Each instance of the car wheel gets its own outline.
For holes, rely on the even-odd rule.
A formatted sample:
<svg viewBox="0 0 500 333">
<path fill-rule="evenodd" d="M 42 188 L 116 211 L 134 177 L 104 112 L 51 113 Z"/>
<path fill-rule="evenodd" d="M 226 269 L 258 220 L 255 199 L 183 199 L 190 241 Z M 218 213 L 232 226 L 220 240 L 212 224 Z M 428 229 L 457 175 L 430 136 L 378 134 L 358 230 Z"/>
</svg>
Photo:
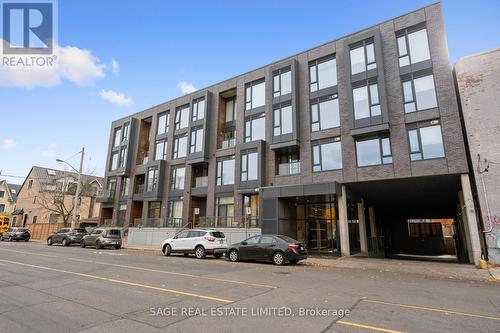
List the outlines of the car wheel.
<svg viewBox="0 0 500 333">
<path fill-rule="evenodd" d="M 195 255 L 197 259 L 204 259 L 206 256 L 206 252 L 203 246 L 199 245 L 201 246 L 196 247 L 195 251 Z"/>
<path fill-rule="evenodd" d="M 166 244 L 163 248 L 163 254 L 166 256 L 170 256 L 171 252 L 171 246 L 168 244 Z"/>
<path fill-rule="evenodd" d="M 69 245 L 67 240 L 65 237 L 62 242 L 62 246 L 68 246 Z"/>
<path fill-rule="evenodd" d="M 284 264 L 285 260 L 285 258 L 282 252 L 275 252 L 273 256 L 273 263 L 276 265 L 280 265 Z"/>
<path fill-rule="evenodd" d="M 290 264 L 295 265 L 298 263 L 298 260 L 290 260 Z"/>
<path fill-rule="evenodd" d="M 23 241 L 27 242 L 29 241 L 29 238 L 28 238 Z"/>
<path fill-rule="evenodd" d="M 85 242 L 82 240 L 80 243 L 80 247 L 83 248 L 87 247 L 86 246 Z"/>
<path fill-rule="evenodd" d="M 10 237 L 8 238 L 11 243 L 13 240 L 14 240 L 12 236 L 8 236 Z"/>
<path fill-rule="evenodd" d="M 96 242 L 96 249 L 102 249 L 103 247 L 100 241 L 98 239 Z"/>
<path fill-rule="evenodd" d="M 235 262 L 239 261 L 239 254 L 237 250 L 231 250 L 229 253 L 229 260 L 233 262 Z"/>
<path fill-rule="evenodd" d="M 215 252 L 214 257 L 217 259 L 221 258 L 223 254 L 221 253 L 216 253 Z"/>
<path fill-rule="evenodd" d="M 182 254 L 186 257 L 190 256 L 189 255 L 189 253 L 188 254 L 187 252 Z"/>
<path fill-rule="evenodd" d="M 121 245 L 117 245 L 113 247 L 116 249 L 117 250 L 121 248 Z"/>
<path fill-rule="evenodd" d="M 47 245 L 51 246 L 53 244 L 52 240 L 53 239 L 49 237 L 47 240 Z"/>
</svg>

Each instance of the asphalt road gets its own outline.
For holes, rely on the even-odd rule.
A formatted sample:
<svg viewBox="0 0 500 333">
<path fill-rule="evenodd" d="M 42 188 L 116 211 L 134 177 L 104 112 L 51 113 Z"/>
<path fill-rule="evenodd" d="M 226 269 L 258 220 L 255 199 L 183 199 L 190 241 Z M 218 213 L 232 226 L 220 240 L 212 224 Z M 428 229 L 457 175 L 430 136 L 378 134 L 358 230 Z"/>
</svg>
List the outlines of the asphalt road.
<svg viewBox="0 0 500 333">
<path fill-rule="evenodd" d="M 337 268 L 303 265 L 278 267 L 269 264 L 247 263 L 231 263 L 223 259 L 208 258 L 204 260 L 180 256 L 164 257 L 153 253 L 124 250 L 97 250 L 90 248 L 51 246 L 34 242 L 2 243 L 0 245 L 0 332 L 205 332 L 388 332 L 500 332 L 500 283 L 440 279 L 422 275 L 347 268 Z"/>
</svg>

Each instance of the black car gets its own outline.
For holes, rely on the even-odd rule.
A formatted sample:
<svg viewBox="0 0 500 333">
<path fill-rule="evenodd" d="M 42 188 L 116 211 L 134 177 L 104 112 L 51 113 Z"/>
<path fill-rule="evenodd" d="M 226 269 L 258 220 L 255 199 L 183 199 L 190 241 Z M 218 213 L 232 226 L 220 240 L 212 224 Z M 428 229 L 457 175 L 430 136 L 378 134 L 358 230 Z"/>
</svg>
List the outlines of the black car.
<svg viewBox="0 0 500 333">
<path fill-rule="evenodd" d="M 80 243 L 82 239 L 87 233 L 84 228 L 62 228 L 47 238 L 47 245 L 52 245 L 58 243 L 62 244 L 64 246 L 68 246 L 75 243 L 81 244 Z"/>
<path fill-rule="evenodd" d="M 270 261 L 277 265 L 281 265 L 288 261 L 291 264 L 297 264 L 299 260 L 307 259 L 307 251 L 304 244 L 287 236 L 281 235 L 262 235 L 249 238 L 239 243 L 233 244 L 228 247 L 227 255 L 230 261 L 248 260 L 263 261 Z"/>
<path fill-rule="evenodd" d="M 5 232 L 0 236 L 0 240 L 7 240 L 12 241 L 16 240 L 17 241 L 21 240 L 26 242 L 29 241 L 29 240 L 31 236 L 30 232 L 28 228 L 15 227 L 11 227 Z"/>
</svg>

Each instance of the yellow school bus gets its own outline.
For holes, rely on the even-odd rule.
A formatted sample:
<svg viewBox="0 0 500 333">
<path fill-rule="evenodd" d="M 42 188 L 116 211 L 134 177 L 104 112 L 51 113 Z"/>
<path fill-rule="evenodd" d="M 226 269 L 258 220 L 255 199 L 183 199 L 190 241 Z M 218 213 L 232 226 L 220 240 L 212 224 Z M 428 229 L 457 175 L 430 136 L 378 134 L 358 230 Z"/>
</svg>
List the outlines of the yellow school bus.
<svg viewBox="0 0 500 333">
<path fill-rule="evenodd" d="M 7 216 L 0 216 L 0 234 L 1 234 L 9 229 L 10 225 L 10 218 Z"/>
</svg>

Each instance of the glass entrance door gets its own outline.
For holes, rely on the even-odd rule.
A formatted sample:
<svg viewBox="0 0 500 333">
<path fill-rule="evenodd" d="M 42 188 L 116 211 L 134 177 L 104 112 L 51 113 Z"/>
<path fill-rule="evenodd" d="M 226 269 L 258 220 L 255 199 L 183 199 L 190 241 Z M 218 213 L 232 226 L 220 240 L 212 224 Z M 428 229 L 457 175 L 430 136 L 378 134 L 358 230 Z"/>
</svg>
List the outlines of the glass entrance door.
<svg viewBox="0 0 500 333">
<path fill-rule="evenodd" d="M 327 221 L 323 219 L 312 218 L 308 220 L 307 227 L 307 232 L 308 248 L 312 250 L 319 250 L 328 248 L 331 244 L 328 242 Z"/>
</svg>

